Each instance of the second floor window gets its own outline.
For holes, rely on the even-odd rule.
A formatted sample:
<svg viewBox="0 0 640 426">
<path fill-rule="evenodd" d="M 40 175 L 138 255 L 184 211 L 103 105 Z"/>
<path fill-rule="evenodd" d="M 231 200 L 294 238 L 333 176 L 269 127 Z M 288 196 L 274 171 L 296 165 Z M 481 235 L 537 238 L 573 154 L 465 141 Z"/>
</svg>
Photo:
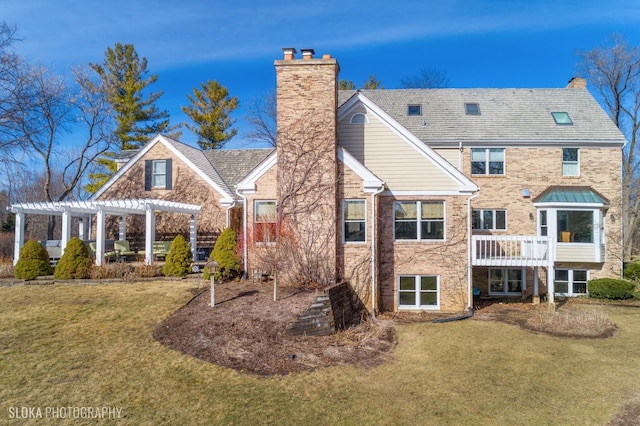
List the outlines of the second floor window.
<svg viewBox="0 0 640 426">
<path fill-rule="evenodd" d="M 579 148 L 562 148 L 562 176 L 579 176 Z"/>
<path fill-rule="evenodd" d="M 505 166 L 504 168 L 505 157 L 504 148 L 471 148 L 471 173 L 474 175 L 504 175 Z"/>
<path fill-rule="evenodd" d="M 414 201 L 396 201 L 394 204 L 394 212 L 395 240 L 444 240 L 444 201 L 428 201 L 424 202 Z"/>
<path fill-rule="evenodd" d="M 506 230 L 506 210 L 472 210 L 472 228 L 475 230 Z"/>
<path fill-rule="evenodd" d="M 344 242 L 366 242 L 366 207 L 365 200 L 343 200 L 343 222 Z"/>
<path fill-rule="evenodd" d="M 145 160 L 145 191 L 149 191 L 152 189 L 166 189 L 168 190 L 172 189 L 172 159 L 160 159 L 158 160 Z"/>
<path fill-rule="evenodd" d="M 276 234 L 276 227 L 277 223 L 276 218 L 276 201 L 255 201 L 254 223 L 255 225 L 254 238 L 255 242 L 263 243 L 270 242 L 275 242 Z"/>
</svg>

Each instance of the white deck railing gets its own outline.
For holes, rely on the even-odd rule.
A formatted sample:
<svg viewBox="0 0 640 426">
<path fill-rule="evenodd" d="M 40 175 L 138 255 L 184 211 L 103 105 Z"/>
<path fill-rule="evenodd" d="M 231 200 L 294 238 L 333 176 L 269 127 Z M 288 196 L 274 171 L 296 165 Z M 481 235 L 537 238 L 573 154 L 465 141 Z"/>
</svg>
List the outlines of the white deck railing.
<svg viewBox="0 0 640 426">
<path fill-rule="evenodd" d="M 472 264 L 475 266 L 547 266 L 554 260 L 551 238 L 547 237 L 531 236 L 507 236 L 485 235 L 474 235 L 472 238 Z"/>
</svg>

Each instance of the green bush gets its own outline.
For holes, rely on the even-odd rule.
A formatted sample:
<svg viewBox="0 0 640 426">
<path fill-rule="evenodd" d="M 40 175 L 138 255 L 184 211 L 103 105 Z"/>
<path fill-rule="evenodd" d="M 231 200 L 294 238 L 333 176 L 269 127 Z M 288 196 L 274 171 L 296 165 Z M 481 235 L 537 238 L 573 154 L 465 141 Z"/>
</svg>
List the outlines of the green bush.
<svg viewBox="0 0 640 426">
<path fill-rule="evenodd" d="M 174 239 L 170 247 L 170 250 L 165 259 L 165 264 L 162 269 L 163 275 L 168 276 L 184 277 L 190 272 L 192 261 L 193 263 L 193 256 L 190 245 L 182 235 L 178 235 Z"/>
<path fill-rule="evenodd" d="M 220 280 L 232 279 L 238 277 L 242 272 L 242 266 L 237 255 L 237 238 L 233 228 L 226 228 L 219 236 L 209 257 L 209 260 L 215 260 L 219 265 L 214 276 L 215 279 Z M 206 267 L 203 274 L 204 279 L 210 279 L 210 273 Z"/>
<path fill-rule="evenodd" d="M 627 263 L 624 268 L 624 277 L 625 279 L 633 281 L 638 282 L 640 281 L 640 263 L 634 262 L 630 263 Z"/>
<path fill-rule="evenodd" d="M 62 256 L 56 265 L 54 275 L 54 279 L 84 279 L 90 277 L 92 263 L 91 255 L 87 246 L 83 241 L 76 237 L 69 239 Z"/>
<path fill-rule="evenodd" d="M 599 279 L 595 279 L 588 282 L 588 292 L 590 297 L 594 298 L 616 300 L 627 299 L 631 299 L 635 297 L 635 284 L 629 281 L 609 278 L 601 278 Z"/>
<path fill-rule="evenodd" d="M 19 259 L 14 269 L 15 278 L 29 280 L 34 279 L 39 276 L 50 275 L 53 273 L 53 268 L 51 267 L 48 252 L 38 241 L 30 240 L 25 243 L 20 251 Z"/>
</svg>

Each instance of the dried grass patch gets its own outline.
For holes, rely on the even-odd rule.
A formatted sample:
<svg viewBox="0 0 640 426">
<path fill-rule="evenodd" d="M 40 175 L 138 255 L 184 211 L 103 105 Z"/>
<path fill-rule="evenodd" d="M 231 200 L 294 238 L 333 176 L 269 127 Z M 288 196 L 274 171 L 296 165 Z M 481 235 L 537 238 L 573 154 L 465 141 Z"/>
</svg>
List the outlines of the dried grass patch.
<svg viewBox="0 0 640 426">
<path fill-rule="evenodd" d="M 530 317 L 526 320 L 525 328 L 558 336 L 595 338 L 600 337 L 610 337 L 615 333 L 617 326 L 612 322 L 602 306 L 576 306 L 564 307 L 557 310 L 542 305 L 531 313 Z"/>
</svg>

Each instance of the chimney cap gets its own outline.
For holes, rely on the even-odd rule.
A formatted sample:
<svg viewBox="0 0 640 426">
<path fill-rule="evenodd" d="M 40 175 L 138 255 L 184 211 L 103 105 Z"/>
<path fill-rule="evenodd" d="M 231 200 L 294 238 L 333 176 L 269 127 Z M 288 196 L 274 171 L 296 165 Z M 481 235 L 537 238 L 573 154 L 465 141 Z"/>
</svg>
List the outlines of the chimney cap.
<svg viewBox="0 0 640 426">
<path fill-rule="evenodd" d="M 289 60 L 294 59 L 295 55 L 297 52 L 295 48 L 289 47 L 282 48 L 282 50 L 284 55 L 284 59 L 286 60 Z"/>
<path fill-rule="evenodd" d="M 304 48 L 300 50 L 302 51 L 303 59 L 311 59 L 315 53 L 314 49 L 308 48 Z"/>
</svg>

